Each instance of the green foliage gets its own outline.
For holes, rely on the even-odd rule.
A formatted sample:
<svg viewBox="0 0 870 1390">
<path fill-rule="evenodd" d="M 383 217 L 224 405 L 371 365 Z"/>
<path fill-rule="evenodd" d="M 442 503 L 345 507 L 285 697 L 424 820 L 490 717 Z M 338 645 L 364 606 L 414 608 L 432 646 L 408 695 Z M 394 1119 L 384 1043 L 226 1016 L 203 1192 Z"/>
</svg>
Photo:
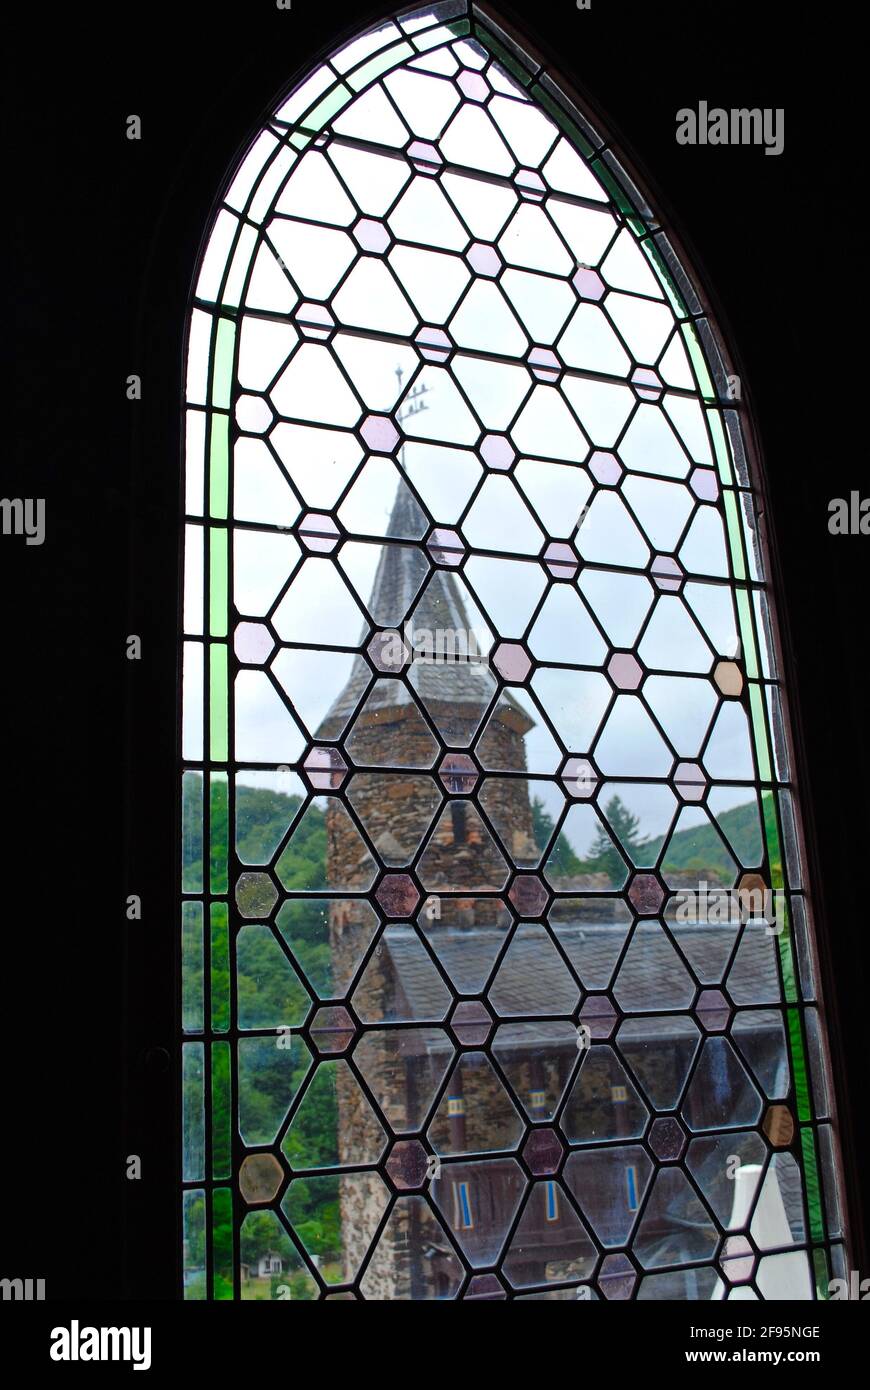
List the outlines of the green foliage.
<svg viewBox="0 0 870 1390">
<path fill-rule="evenodd" d="M 202 870 L 203 781 L 201 775 L 188 773 L 182 778 L 182 887 L 184 892 L 202 892 L 204 888 Z"/>
<path fill-rule="evenodd" d="M 239 858 L 247 865 L 268 864 L 302 806 L 302 797 L 237 783 L 236 790 L 236 845 Z M 305 891 L 326 881 L 326 826 L 324 813 L 312 802 L 299 821 L 280 857 L 280 880 L 289 891 Z M 289 905 L 290 925 L 284 935 L 310 980 L 316 981 L 320 993 L 328 993 L 331 987 L 327 912 L 322 900 L 294 900 Z M 201 826 L 202 802 L 202 777 L 190 775 L 184 781 L 182 815 L 186 865 L 184 873 L 184 891 L 200 891 L 203 885 Z M 226 789 L 219 783 L 212 796 L 210 873 L 217 892 L 225 888 L 224 848 L 228 843 Z M 185 979 L 189 987 L 201 976 L 195 934 L 189 933 L 185 943 Z M 212 992 L 215 999 L 228 998 L 229 978 L 225 963 L 215 960 L 212 971 Z M 257 986 L 261 991 L 269 972 L 263 973 Z"/>
<path fill-rule="evenodd" d="M 279 1288 L 289 1286 L 291 1292 L 290 1297 L 291 1301 L 299 1300 L 308 1301 L 316 1300 L 318 1296 L 317 1287 L 308 1275 L 303 1271 L 299 1271 L 289 1276 L 273 1276 L 271 1287 L 271 1297 L 277 1300 Z"/>
<path fill-rule="evenodd" d="M 213 1298 L 220 1300 L 231 1300 L 233 1296 L 233 1254 L 234 1248 L 232 1202 L 232 1196 L 229 1188 L 214 1189 L 212 1200 L 213 1225 L 212 1234 L 214 1265 L 213 1288 Z"/>
<path fill-rule="evenodd" d="M 313 1179 L 299 1178 L 294 1180 L 288 1191 L 286 1211 L 300 1239 L 308 1251 L 322 1259 L 335 1258 L 342 1248 L 339 1193 L 339 1178 L 335 1175 Z"/>
<path fill-rule="evenodd" d="M 237 937 L 237 954 L 239 1023 L 242 1028 L 260 1028 L 301 1027 L 311 1007 L 311 999 L 298 974 L 269 925 L 254 923 L 245 925 Z"/>
<path fill-rule="evenodd" d="M 550 843 L 554 829 L 554 821 L 541 798 L 534 796 L 531 803 L 532 826 L 534 838 L 539 850 L 543 852 Z M 548 853 L 554 857 L 560 874 L 574 874 L 582 871 L 582 864 L 575 854 L 566 836 L 561 831 Z"/>
<path fill-rule="evenodd" d="M 304 1097 L 289 1127 L 284 1140 L 283 1148 L 292 1165 L 298 1169 L 309 1169 L 337 1164 L 339 1160 L 337 1137 L 337 1100 L 336 1091 L 337 1069 L 345 1064 L 327 1061 L 322 1063 L 309 1083 Z"/>
<path fill-rule="evenodd" d="M 281 855 L 277 865 L 277 872 L 284 887 L 289 891 L 311 891 L 323 886 L 326 882 L 327 838 L 324 814 L 314 804 L 310 804 L 299 823 L 290 842 Z"/>
<path fill-rule="evenodd" d="M 188 1250 L 187 1263 L 192 1268 L 198 1268 L 205 1265 L 205 1202 L 202 1195 L 186 1199 L 185 1214 L 185 1235 Z"/>
<path fill-rule="evenodd" d="M 239 1044 L 239 1108 L 243 1132 L 247 1142 L 254 1144 L 271 1142 L 310 1066 L 310 1055 L 302 1040 L 294 1035 L 288 1035 L 289 1047 L 278 1046 L 279 1038 L 271 1036 L 255 1039 L 242 1039 Z"/>
<path fill-rule="evenodd" d="M 242 863 L 254 865 L 269 863 L 302 805 L 301 796 L 236 783 L 236 849 Z M 324 813 L 313 802 L 308 807 L 281 857 L 281 878 L 288 890 L 305 890 L 315 872 L 322 873 L 326 860 L 326 830 Z M 192 885 L 187 891 L 196 891 L 194 884 L 202 885 L 202 851 L 200 822 L 203 794 L 201 776 L 189 775 L 184 779 L 182 805 L 182 834 L 187 864 L 185 877 Z M 210 869 L 216 885 L 222 882 L 223 849 L 229 842 L 227 794 L 222 782 L 212 789 Z"/>
<path fill-rule="evenodd" d="M 647 856 L 649 845 L 648 838 L 639 835 L 640 818 L 630 812 L 617 794 L 606 803 L 605 812 L 617 842 L 622 846 L 630 864 L 638 864 Z M 589 850 L 589 861 L 596 872 L 606 872 L 613 883 L 620 883 L 625 874 L 625 863 L 615 846 L 611 837 L 604 828 L 600 826 Z"/>
<path fill-rule="evenodd" d="M 239 857 L 247 864 L 261 864 L 269 861 L 302 805 L 302 797 L 276 791 L 270 788 L 249 786 L 236 782 L 236 840 Z"/>
<path fill-rule="evenodd" d="M 552 867 L 559 877 L 585 873 L 607 873 L 613 882 L 620 882 L 625 872 L 623 861 L 614 841 L 622 846 L 631 865 L 648 864 L 656 860 L 664 844 L 664 836 L 650 837 L 640 835 L 640 818 L 631 812 L 617 794 L 607 801 L 605 811 L 613 836 L 603 826 L 598 830 L 583 860 L 574 853 L 564 834 L 560 833 L 551 852 Z M 711 882 L 728 880 L 733 871 L 732 855 L 713 823 L 678 831 L 669 841 L 662 867 L 663 871 L 707 875 Z M 752 800 L 722 813 L 717 821 L 728 842 L 751 859 L 749 847 L 757 844 L 759 829 L 756 802 Z M 775 823 L 775 809 L 772 795 L 766 794 L 761 797 L 764 822 L 764 835 L 768 845 L 774 847 L 771 863 L 773 887 L 781 884 L 781 865 Z M 541 846 L 552 833 L 553 820 L 540 800 L 536 797 L 531 806 L 536 841 Z"/>
<path fill-rule="evenodd" d="M 212 1100 L 212 1177 L 224 1178 L 231 1176 L 231 1131 L 232 1121 L 230 1101 L 231 1084 L 230 1069 L 230 1044 L 219 1042 L 211 1044 L 212 1052 L 211 1092 Z"/>
<path fill-rule="evenodd" d="M 292 1244 L 286 1233 L 281 1229 L 275 1215 L 270 1211 L 249 1212 L 242 1224 L 240 1238 L 240 1254 L 242 1262 L 252 1265 L 269 1251 L 274 1251 L 286 1261 L 294 1254 Z"/>
<path fill-rule="evenodd" d="M 203 1029 L 203 995 L 204 969 L 202 935 L 202 904 L 187 902 L 182 907 L 182 1025 L 185 1031 L 197 1032 Z"/>
<path fill-rule="evenodd" d="M 724 883 L 733 873 L 732 857 L 714 825 L 707 824 L 683 830 L 673 835 L 667 849 L 663 865 L 665 872 L 677 872 L 707 874 L 713 882 L 717 874 Z M 758 817 L 755 799 L 723 812 L 717 819 L 723 833 L 736 850 L 758 841 Z M 656 855 L 660 852 L 663 840 L 660 836 L 650 842 L 650 848 Z M 767 821 L 769 796 L 762 797 L 765 817 Z"/>
</svg>

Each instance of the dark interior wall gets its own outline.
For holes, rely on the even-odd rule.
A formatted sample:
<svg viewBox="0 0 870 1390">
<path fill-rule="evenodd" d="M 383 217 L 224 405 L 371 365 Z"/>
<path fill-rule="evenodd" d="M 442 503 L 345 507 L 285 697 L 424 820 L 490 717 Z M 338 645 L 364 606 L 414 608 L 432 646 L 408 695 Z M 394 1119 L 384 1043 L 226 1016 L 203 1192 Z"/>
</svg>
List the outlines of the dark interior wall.
<svg viewBox="0 0 870 1390">
<path fill-rule="evenodd" d="M 0 1273 L 46 1277 L 49 1297 L 121 1295 L 124 1241 L 131 1249 L 128 1292 L 171 1296 L 174 1229 L 172 1064 L 163 1072 L 159 1049 L 172 1047 L 172 899 L 178 412 L 184 306 L 200 240 L 223 173 L 275 94 L 337 38 L 387 10 L 386 6 L 300 0 L 281 12 L 272 0 L 182 8 L 156 0 L 146 8 L 22 10 L 20 38 L 7 50 L 5 185 L 11 201 L 5 283 L 11 300 L 12 436 L 4 451 L 2 494 L 47 499 L 47 540 L 41 548 L 3 537 L 7 726 L 3 939 L 5 960 L 4 1191 L 12 1196 Z M 818 859 L 837 1022 L 836 1067 L 855 1153 L 870 1141 L 863 1095 L 867 962 L 861 888 L 866 850 L 868 757 L 862 685 L 870 537 L 831 537 L 827 529 L 827 501 L 869 485 L 852 421 L 863 368 L 840 328 L 857 276 L 859 217 L 848 167 L 861 133 L 850 107 L 848 12 L 786 3 L 596 0 L 588 13 L 567 0 L 541 6 L 518 0 L 504 10 L 606 114 L 693 248 L 744 368 L 763 447 Z M 679 147 L 674 138 L 676 109 L 704 99 L 712 105 L 785 107 L 785 153 L 766 158 L 760 149 Z M 126 923 L 123 899 L 133 891 L 143 896 L 144 921 Z M 134 1151 L 143 1157 L 143 1182 L 126 1183 L 123 1159 Z M 125 400 L 125 377 L 142 374 L 143 402 Z M 143 661 L 125 661 L 125 636 L 142 636 Z M 143 140 L 125 140 L 125 118 L 141 115 Z"/>
</svg>

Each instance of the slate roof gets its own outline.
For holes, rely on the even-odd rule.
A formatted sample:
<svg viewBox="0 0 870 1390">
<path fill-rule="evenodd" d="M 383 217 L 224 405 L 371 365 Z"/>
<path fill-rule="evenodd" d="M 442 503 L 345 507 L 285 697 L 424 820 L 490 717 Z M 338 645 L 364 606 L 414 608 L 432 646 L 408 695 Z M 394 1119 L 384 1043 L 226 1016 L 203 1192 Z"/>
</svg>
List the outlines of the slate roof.
<svg viewBox="0 0 870 1390">
<path fill-rule="evenodd" d="M 538 1012 L 545 1017 L 523 1027 L 511 1049 L 518 1054 L 543 1043 L 551 1052 L 577 1045 L 573 1036 L 561 1044 L 547 1027 L 546 1015 L 564 988 L 565 968 L 555 952 L 542 950 L 540 937 L 516 937 L 513 951 L 497 972 L 498 1011 L 492 1008 L 495 1023 L 510 1022 L 509 1012 L 528 1014 Z M 440 1019 L 445 1011 L 446 992 L 443 980 L 420 948 L 418 934 L 409 926 L 390 929 L 383 941 L 393 967 L 394 979 L 415 1019 Z M 737 992 L 752 980 L 753 1003 L 770 1004 L 780 999 L 774 938 L 762 929 L 745 929 L 741 946 L 724 978 Z M 599 979 L 611 973 L 627 932 L 624 924 L 591 926 L 559 925 L 558 937 L 570 958 L 581 964 L 579 975 L 591 969 Z M 504 937 L 503 928 L 488 926 L 463 930 L 434 928 L 429 937 L 444 967 L 451 976 L 461 955 L 464 972 L 474 965 L 485 976 L 493 961 L 498 938 Z M 651 1000 L 683 978 L 683 965 L 675 966 L 675 953 L 663 934 L 643 924 L 636 931 L 646 935 L 641 974 Z M 703 968 L 706 956 L 711 976 L 722 973 L 719 962 L 729 959 L 735 936 L 727 927 L 709 926 L 677 928 L 676 935 L 687 954 Z M 802 1182 L 798 1167 L 785 1161 L 777 1166 L 777 1177 L 793 1239 L 804 1239 Z M 408 1035 L 406 1051 L 442 1054 L 451 1048 L 443 1029 L 429 1026 Z M 691 1025 L 685 1006 L 670 1018 L 673 1038 L 684 1038 Z M 667 1040 L 658 1016 L 648 1035 L 658 1048 Z M 645 1038 L 636 1013 L 632 1014 L 632 1045 Z M 756 1034 L 781 1025 L 758 1014 Z M 508 958 L 512 964 L 506 976 L 501 974 Z"/>
<path fill-rule="evenodd" d="M 539 935 L 517 933 L 496 974 L 499 1016 L 569 1014 L 571 1006 L 564 1006 L 570 973 L 556 951 L 545 947 Z M 670 1008 L 678 1015 L 690 1008 L 695 986 L 680 956 L 661 929 L 640 924 L 632 940 L 635 947 L 624 960 L 616 979 L 616 996 L 627 1013 L 641 1012 L 635 1003 L 621 995 L 622 981 L 631 981 L 631 994 L 642 995 L 653 1009 Z M 435 1021 L 444 1015 L 444 982 L 421 948 L 414 927 L 391 928 L 383 940 L 393 966 L 395 979 L 414 1019 Z M 628 929 L 624 926 L 554 924 L 554 933 L 584 983 L 594 980 L 596 990 L 611 977 Z M 740 1000 L 761 1007 L 780 1001 L 774 938 L 759 928 L 747 929 L 725 979 L 739 996 L 751 981 L 752 997 Z M 472 974 L 486 979 L 504 931 L 496 925 L 466 929 L 433 928 L 429 939 L 445 971 L 452 978 Z M 721 976 L 721 962 L 728 962 L 735 935 L 731 928 L 710 925 L 675 929 L 675 937 L 707 987 Z M 527 1042 L 536 1040 L 530 1030 Z"/>
</svg>

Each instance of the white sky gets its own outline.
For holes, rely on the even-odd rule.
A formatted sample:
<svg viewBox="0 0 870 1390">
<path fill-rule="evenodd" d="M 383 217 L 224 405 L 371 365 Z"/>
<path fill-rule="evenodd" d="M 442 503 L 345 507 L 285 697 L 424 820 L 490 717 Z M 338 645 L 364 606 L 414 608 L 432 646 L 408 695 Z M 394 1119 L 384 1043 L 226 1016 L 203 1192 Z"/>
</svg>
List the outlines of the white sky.
<svg viewBox="0 0 870 1390">
<path fill-rule="evenodd" d="M 409 387 L 424 392 L 425 409 L 405 416 L 404 468 L 438 525 L 461 528 L 468 550 L 499 552 L 471 557 L 465 574 L 487 615 L 459 579 L 471 624 L 482 647 L 523 636 L 549 576 L 535 557 L 545 542 L 574 537 L 587 564 L 577 585 L 553 587 L 529 637 L 539 667 L 532 684 L 572 753 L 586 753 L 610 691 L 600 674 L 555 670 L 552 660 L 601 666 L 612 648 L 631 647 L 652 608 L 639 657 L 661 671 L 644 690 L 682 758 L 696 757 L 713 709 L 712 660 L 737 652 L 728 587 L 702 581 L 729 575 L 721 517 L 685 486 L 693 466 L 713 466 L 699 399 L 667 391 L 662 402 L 638 401 L 627 380 L 633 362 L 656 367 L 667 386 L 688 389 L 693 381 L 675 319 L 641 250 L 605 208 L 574 203 L 565 194 L 605 201 L 600 186 L 550 120 L 503 77 L 486 107 L 464 103 L 444 76 L 478 60 L 468 45 L 456 45 L 384 79 L 393 107 L 378 86 L 346 106 L 333 128 L 383 147 L 383 153 L 336 143 L 298 157 L 268 219 L 250 283 L 239 341 L 237 423 L 245 431 L 234 452 L 234 603 L 249 622 L 270 616 L 283 643 L 316 643 L 318 653 L 282 652 L 274 669 L 312 733 L 346 682 L 366 621 L 365 611 L 401 475 L 393 458 L 366 454 L 354 432 L 365 415 L 407 411 Z M 298 759 L 306 741 L 264 674 L 245 671 L 236 682 L 236 757 L 283 763 Z M 638 696 L 626 691 L 615 703 L 597 757 L 613 776 L 666 776 L 671 761 Z M 517 165 L 540 168 L 554 191 L 543 206 L 522 199 L 509 182 L 482 181 L 475 168 L 452 171 L 439 186 L 390 152 L 409 136 L 439 141 L 446 158 L 508 179 Z M 352 478 L 337 518 L 355 537 L 334 559 L 303 555 L 294 535 L 245 528 L 245 522 L 290 529 L 306 510 L 332 509 Z M 708 765 L 718 778 L 752 776 L 745 715 L 731 702 L 721 710 Z M 188 525 L 184 629 L 203 632 L 202 530 Z M 235 224 L 233 212 L 220 213 L 197 289 L 205 299 L 217 295 Z M 518 459 L 514 475 L 492 470 L 466 513 L 484 470 L 477 454 L 481 426 L 486 433 L 509 432 Z M 682 596 L 659 592 L 641 572 L 654 553 L 675 551 L 690 579 Z M 446 327 L 460 349 L 450 368 L 421 360 L 411 341 L 421 324 Z M 304 301 L 328 301 L 340 330 L 330 345 L 303 337 L 294 315 Z M 629 471 L 620 490 L 593 491 L 589 452 L 611 449 L 621 435 L 620 458 Z M 631 804 L 649 835 L 662 831 L 672 809 L 658 788 L 635 788 Z M 209 343 L 197 310 L 190 340 L 189 399 L 203 402 Z M 533 343 L 558 352 L 569 370 L 559 386 L 535 378 L 522 358 Z M 274 142 L 264 136 L 246 161 L 228 200 L 240 208 Z M 597 267 L 607 292 L 604 305 L 578 300 L 570 280 L 578 265 Z M 500 281 L 475 275 L 468 257 L 473 242 L 494 244 L 506 269 Z M 550 738 L 539 717 L 526 742 L 532 771 L 556 771 Z M 195 699 L 185 707 L 186 747 L 201 744 Z M 193 417 L 189 467 L 195 473 L 199 430 Z M 359 256 L 360 239 L 380 254 Z M 274 604 L 295 565 L 289 593 Z M 748 799 L 738 788 L 730 805 Z"/>
</svg>

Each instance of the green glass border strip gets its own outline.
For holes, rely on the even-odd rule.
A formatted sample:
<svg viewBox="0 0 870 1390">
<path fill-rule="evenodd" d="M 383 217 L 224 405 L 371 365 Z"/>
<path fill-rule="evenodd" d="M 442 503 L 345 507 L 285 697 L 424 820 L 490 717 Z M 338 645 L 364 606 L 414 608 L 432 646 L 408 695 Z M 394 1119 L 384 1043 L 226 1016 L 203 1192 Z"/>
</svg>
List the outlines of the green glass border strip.
<svg viewBox="0 0 870 1390">
<path fill-rule="evenodd" d="M 228 533 L 226 527 L 209 527 L 209 630 L 212 637 L 228 637 L 229 596 L 228 563 Z"/>
<path fill-rule="evenodd" d="M 827 1301 L 830 1297 L 831 1268 L 828 1252 L 825 1247 L 817 1247 L 812 1251 L 815 1281 L 818 1298 L 823 1301 Z"/>
<path fill-rule="evenodd" d="M 539 83 L 535 83 L 530 89 L 531 94 L 538 103 L 546 109 L 563 132 L 577 147 L 586 159 L 591 159 L 595 152 L 586 138 L 567 113 L 563 111 L 555 99 Z"/>
<path fill-rule="evenodd" d="M 210 762 L 225 763 L 228 759 L 228 646 L 223 643 L 210 643 L 209 680 L 209 724 Z"/>
<path fill-rule="evenodd" d="M 637 211 L 629 196 L 610 168 L 600 156 L 589 159 L 589 169 L 607 190 L 613 202 L 630 226 L 640 235 L 650 229 Z"/>
<path fill-rule="evenodd" d="M 799 1068 L 795 1067 L 794 1080 L 795 1102 L 799 1122 L 803 1125 L 812 1118 L 809 1081 L 803 1044 L 800 1010 L 794 1005 L 787 1009 L 787 1024 L 793 1052 L 801 1056 L 802 1064 Z"/>
<path fill-rule="evenodd" d="M 707 406 L 705 412 L 713 441 L 720 478 L 726 486 L 733 486 L 734 480 L 729 451 L 722 420 L 721 413 L 718 409 Z"/>
<path fill-rule="evenodd" d="M 733 578 L 738 581 L 746 581 L 746 572 L 741 539 L 741 534 L 733 490 L 727 489 L 723 493 L 723 501 L 726 518 L 726 524 L 729 536 Z"/>
<path fill-rule="evenodd" d="M 210 404 L 217 409 L 229 410 L 230 405 L 234 358 L 236 327 L 235 321 L 225 317 L 218 317 L 213 353 Z"/>
<path fill-rule="evenodd" d="M 204 971 L 203 948 L 203 904 L 199 899 L 182 902 L 181 927 L 181 945 L 182 965 L 181 976 L 182 998 L 182 1031 L 187 1034 L 203 1032 L 204 1026 Z"/>
<path fill-rule="evenodd" d="M 229 444 L 229 418 L 227 414 L 212 412 L 210 420 L 209 469 L 209 515 L 216 520 L 226 520 L 228 516 L 228 466 Z"/>
<path fill-rule="evenodd" d="M 811 1111 L 806 1054 L 798 998 L 791 924 L 788 913 L 784 913 L 777 941 L 782 978 L 783 1002 L 786 1008 L 790 1063 L 799 1122 L 810 1119 Z M 738 610 L 745 668 L 748 676 L 759 669 L 749 592 L 745 585 L 746 568 L 743 531 L 733 489 L 723 491 L 732 590 Z M 801 1125 L 801 1152 L 808 1211 L 813 1239 L 824 1239 L 824 1227 L 821 1210 L 818 1170 L 813 1131 Z M 752 738 L 759 775 L 762 781 L 772 781 L 772 768 L 762 688 L 757 679 L 749 679 L 748 690 Z M 772 889 L 783 886 L 783 863 L 774 792 L 762 793 L 765 836 Z M 691 324 L 683 324 L 683 330 L 703 393 L 715 398 L 700 340 Z M 722 461 L 717 450 L 721 474 Z M 740 580 L 744 580 L 744 587 L 738 587 Z M 713 431 L 714 445 L 718 435 Z"/>
<path fill-rule="evenodd" d="M 212 1180 L 225 1180 L 231 1176 L 232 1160 L 231 1069 L 230 1046 L 229 1042 L 212 1042 L 211 1050 L 212 1153 L 211 1174 Z"/>
<path fill-rule="evenodd" d="M 212 894 L 225 895 L 228 891 L 228 860 L 229 850 L 228 805 L 229 799 L 228 776 L 227 772 L 215 772 L 210 775 L 210 890 Z"/>
<path fill-rule="evenodd" d="M 790 1005 L 798 1003 L 801 999 L 795 962 L 796 958 L 790 912 L 786 906 L 781 909 L 783 926 L 777 937 L 785 1003 Z M 772 889 L 782 892 L 784 885 L 781 842 L 778 830 L 776 799 L 773 790 L 763 793 L 764 828 Z M 790 1036 L 790 1045 L 796 1089 L 798 1076 L 806 1076 L 807 1064 L 802 1034 L 799 1030 Z"/>
<path fill-rule="evenodd" d="M 475 37 L 505 69 L 509 71 L 524 86 L 528 87 L 532 81 L 532 75 L 489 29 L 477 22 L 475 29 Z"/>
<path fill-rule="evenodd" d="M 777 937 L 783 983 L 784 996 L 787 1004 L 797 1004 L 800 998 L 798 987 L 791 921 L 787 906 L 783 905 L 780 910 L 782 915 L 782 928 Z M 805 1066 L 806 1060 L 802 1040 L 798 1037 L 797 1041 L 800 1045 L 800 1056 Z"/>
<path fill-rule="evenodd" d="M 412 59 L 418 56 L 417 51 L 405 40 L 401 40 L 388 48 L 373 56 L 345 76 L 345 80 L 357 94 L 387 72 L 392 70 L 407 59 Z"/>
<path fill-rule="evenodd" d="M 235 1242 L 233 1226 L 233 1205 L 232 1192 L 229 1187 L 219 1187 L 212 1190 L 211 1199 L 213 1265 L 211 1297 L 217 1300 L 232 1300 L 234 1296 L 234 1254 Z"/>
<path fill-rule="evenodd" d="M 780 889 L 783 885 L 782 873 L 781 850 L 777 826 L 775 795 L 773 789 L 766 789 L 761 794 L 761 798 L 765 841 L 771 873 L 771 887 Z"/>
<path fill-rule="evenodd" d="M 758 680 L 759 672 L 755 643 L 755 635 L 752 623 L 749 593 L 745 587 L 736 587 L 735 593 L 738 615 L 739 630 L 747 677 L 751 680 Z"/>
<path fill-rule="evenodd" d="M 216 901 L 210 905 L 210 940 L 211 944 L 210 971 L 211 1023 L 213 1033 L 228 1032 L 230 1025 L 230 1002 L 231 972 L 229 942 L 229 919 L 228 902 Z"/>
<path fill-rule="evenodd" d="M 300 133 L 315 134 L 319 133 L 327 123 L 333 119 L 352 101 L 355 93 L 341 80 L 327 91 L 296 125 Z"/>
<path fill-rule="evenodd" d="M 236 322 L 228 317 L 218 317 L 213 339 L 209 401 L 211 407 L 210 422 L 208 493 L 210 516 L 217 519 L 226 519 L 228 515 L 228 482 L 229 416 L 218 412 L 228 411 L 231 403 L 235 356 Z"/>
<path fill-rule="evenodd" d="M 820 1183 L 814 1130 L 808 1124 L 801 1126 L 800 1134 L 807 1204 L 810 1227 L 810 1236 L 813 1241 L 825 1241 L 825 1226 L 822 1207 Z"/>
<path fill-rule="evenodd" d="M 650 236 L 645 236 L 637 242 L 649 261 L 676 318 L 682 322 L 688 315 L 688 309 L 681 295 L 678 287 L 661 252 Z"/>
<path fill-rule="evenodd" d="M 763 782 L 772 782 L 772 767 L 765 723 L 765 715 L 763 697 L 760 685 L 756 680 L 749 683 L 750 712 L 756 751 L 759 778 Z"/>
<path fill-rule="evenodd" d="M 685 322 L 680 325 L 701 396 L 705 401 L 713 401 L 717 399 L 716 394 L 700 341 L 692 323 Z"/>
</svg>

